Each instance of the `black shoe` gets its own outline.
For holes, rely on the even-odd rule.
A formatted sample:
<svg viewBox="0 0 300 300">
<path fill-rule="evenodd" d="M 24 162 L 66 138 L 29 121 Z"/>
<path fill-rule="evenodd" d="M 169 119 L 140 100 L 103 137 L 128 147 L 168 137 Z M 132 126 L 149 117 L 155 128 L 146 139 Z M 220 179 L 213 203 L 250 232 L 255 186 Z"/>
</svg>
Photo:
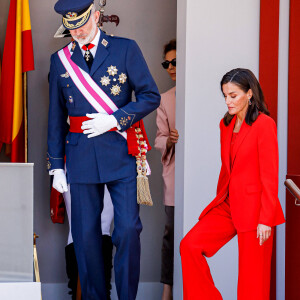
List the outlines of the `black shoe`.
<svg viewBox="0 0 300 300">
<path fill-rule="evenodd" d="M 103 235 L 102 238 L 102 250 L 104 265 L 105 282 L 107 294 L 107 300 L 110 300 L 111 288 L 112 288 L 111 283 L 111 271 L 113 266 L 112 263 L 112 259 L 113 245 L 111 237 L 107 235 Z"/>
<path fill-rule="evenodd" d="M 67 293 L 72 296 L 72 300 L 76 300 L 77 287 L 78 275 L 78 269 L 77 262 L 75 254 L 74 245 L 73 243 L 72 243 L 65 247 L 66 272 L 69 280 L 68 284 L 68 288 L 71 290 Z"/>
</svg>

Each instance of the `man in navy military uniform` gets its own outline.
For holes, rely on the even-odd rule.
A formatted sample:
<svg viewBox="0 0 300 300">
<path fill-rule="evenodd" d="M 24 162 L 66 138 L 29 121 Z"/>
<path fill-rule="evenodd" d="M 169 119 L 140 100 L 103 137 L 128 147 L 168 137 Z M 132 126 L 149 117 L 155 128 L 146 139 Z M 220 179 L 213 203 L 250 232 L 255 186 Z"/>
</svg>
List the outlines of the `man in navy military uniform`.
<svg viewBox="0 0 300 300">
<path fill-rule="evenodd" d="M 103 262 L 101 252 L 101 213 L 103 206 L 104 185 L 106 184 L 110 193 L 114 207 L 114 230 L 112 239 L 117 249 L 114 262 L 116 283 L 119 299 L 123 300 L 136 299 L 140 268 L 140 234 L 142 226 L 139 216 L 139 207 L 137 203 L 136 162 L 135 157 L 129 155 L 125 132 L 135 123 L 157 108 L 160 103 L 160 95 L 139 48 L 133 40 L 108 36 L 97 28 L 99 13 L 91 0 L 58 0 L 54 9 L 63 16 L 63 24 L 70 32 L 75 41 L 52 55 L 50 71 L 50 95 L 47 156 L 49 173 L 54 175 L 53 186 L 60 192 L 67 192 L 67 181 L 71 184 L 72 210 L 72 230 L 82 290 L 83 299 L 105 300 L 106 296 Z M 63 170 L 65 155 L 68 173 L 66 178 Z M 131 101 L 134 90 L 136 101 Z"/>
</svg>

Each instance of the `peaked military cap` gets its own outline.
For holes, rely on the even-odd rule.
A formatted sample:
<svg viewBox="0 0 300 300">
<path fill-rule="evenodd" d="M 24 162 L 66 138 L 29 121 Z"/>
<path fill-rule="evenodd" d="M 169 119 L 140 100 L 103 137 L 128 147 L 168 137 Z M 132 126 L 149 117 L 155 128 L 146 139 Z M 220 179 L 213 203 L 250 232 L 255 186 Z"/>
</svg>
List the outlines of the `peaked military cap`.
<svg viewBox="0 0 300 300">
<path fill-rule="evenodd" d="M 89 19 L 91 14 L 91 10 L 93 6 L 94 1 L 92 0 L 58 0 L 55 5 L 54 7 L 55 11 L 63 16 L 62 21 L 63 25 L 66 29 L 71 30 L 77 29 L 81 27 L 87 23 Z"/>
</svg>

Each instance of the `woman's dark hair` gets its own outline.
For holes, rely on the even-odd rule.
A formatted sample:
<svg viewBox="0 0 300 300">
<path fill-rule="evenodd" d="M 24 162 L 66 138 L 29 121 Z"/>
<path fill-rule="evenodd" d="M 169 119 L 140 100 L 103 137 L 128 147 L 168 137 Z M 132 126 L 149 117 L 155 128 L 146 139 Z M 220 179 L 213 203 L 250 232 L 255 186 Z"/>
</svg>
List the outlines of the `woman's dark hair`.
<svg viewBox="0 0 300 300">
<path fill-rule="evenodd" d="M 173 39 L 167 43 L 164 47 L 163 56 L 164 59 L 166 55 L 169 51 L 176 50 L 176 39 Z"/>
<path fill-rule="evenodd" d="M 260 85 L 254 74 L 248 69 L 237 68 L 230 71 L 224 75 L 220 83 L 221 87 L 221 91 L 223 92 L 222 88 L 224 84 L 226 84 L 230 82 L 236 85 L 246 93 L 247 93 L 250 88 L 252 91 L 251 105 L 249 105 L 248 109 L 246 114 L 245 121 L 248 125 L 252 125 L 252 124 L 257 118 L 260 112 L 264 113 L 264 114 L 268 115 L 270 114 L 267 108 L 266 104 L 264 100 L 264 96 Z M 224 117 L 224 123 L 227 127 L 229 125 L 234 116 L 229 114 L 229 112 L 227 112 Z"/>
</svg>

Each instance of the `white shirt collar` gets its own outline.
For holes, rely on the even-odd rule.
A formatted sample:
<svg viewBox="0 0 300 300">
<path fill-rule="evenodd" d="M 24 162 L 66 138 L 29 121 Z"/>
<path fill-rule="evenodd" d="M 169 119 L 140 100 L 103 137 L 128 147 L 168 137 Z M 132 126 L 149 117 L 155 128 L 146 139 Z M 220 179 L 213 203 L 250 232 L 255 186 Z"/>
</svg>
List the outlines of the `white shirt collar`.
<svg viewBox="0 0 300 300">
<path fill-rule="evenodd" d="M 101 32 L 98 28 L 98 31 L 95 37 L 90 43 L 94 44 L 95 46 L 91 49 L 90 50 L 90 51 L 94 58 L 95 56 L 99 42 L 101 34 Z M 83 57 L 85 53 L 85 52 L 82 48 L 83 45 L 84 47 L 84 44 L 78 43 L 80 47 Z"/>
</svg>

